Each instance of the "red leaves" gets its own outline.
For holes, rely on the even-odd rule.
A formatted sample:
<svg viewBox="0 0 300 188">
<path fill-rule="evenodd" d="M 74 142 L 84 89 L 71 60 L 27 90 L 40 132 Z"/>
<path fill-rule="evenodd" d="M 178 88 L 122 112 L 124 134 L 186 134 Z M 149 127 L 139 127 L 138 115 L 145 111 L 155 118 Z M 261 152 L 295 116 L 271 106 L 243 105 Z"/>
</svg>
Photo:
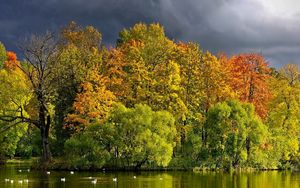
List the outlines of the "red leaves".
<svg viewBox="0 0 300 188">
<path fill-rule="evenodd" d="M 8 51 L 7 54 L 7 60 L 10 61 L 16 61 L 17 59 L 17 57 L 15 53 L 10 51 Z"/>
<path fill-rule="evenodd" d="M 14 70 L 18 67 L 20 67 L 20 63 L 17 61 L 17 57 L 15 53 L 10 51 L 8 51 L 7 54 L 7 61 L 4 62 L 4 68 L 8 69 L 9 70 Z"/>
<path fill-rule="evenodd" d="M 260 117 L 264 118 L 267 114 L 268 108 L 268 102 L 270 101 L 271 95 L 268 85 L 268 80 L 270 76 L 270 69 L 264 58 L 258 54 L 241 54 L 239 55 L 233 56 L 229 59 L 227 64 L 231 73 L 231 86 L 238 96 L 239 100 L 246 102 L 253 103 L 256 109 L 256 111 Z"/>
</svg>

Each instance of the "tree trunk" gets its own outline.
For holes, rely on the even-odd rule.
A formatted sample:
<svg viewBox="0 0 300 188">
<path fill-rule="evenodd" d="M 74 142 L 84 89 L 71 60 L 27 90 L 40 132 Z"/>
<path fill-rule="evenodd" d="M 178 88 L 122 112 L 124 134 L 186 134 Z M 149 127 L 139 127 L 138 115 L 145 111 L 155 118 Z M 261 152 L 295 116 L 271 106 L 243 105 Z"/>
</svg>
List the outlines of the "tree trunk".
<svg viewBox="0 0 300 188">
<path fill-rule="evenodd" d="M 137 162 L 137 163 L 135 167 L 136 172 L 137 171 L 140 170 L 142 165 L 145 164 L 145 163 L 148 159 L 148 157 L 146 157 L 141 161 Z"/>
<path fill-rule="evenodd" d="M 51 154 L 49 144 L 49 139 L 48 141 L 49 135 L 49 130 L 51 121 L 50 120 L 50 115 L 47 116 L 47 120 L 46 121 L 46 116 L 45 111 L 43 107 L 40 107 L 39 112 L 39 126 L 41 135 L 42 145 L 42 162 L 45 163 L 49 162 L 51 159 Z"/>
<path fill-rule="evenodd" d="M 203 124 L 202 129 L 201 135 L 202 141 L 202 146 L 205 147 L 206 145 L 206 137 L 207 137 L 204 126 Z"/>
<path fill-rule="evenodd" d="M 246 141 L 246 147 L 247 153 L 247 157 L 249 157 L 250 153 L 250 140 L 247 136 Z"/>
</svg>

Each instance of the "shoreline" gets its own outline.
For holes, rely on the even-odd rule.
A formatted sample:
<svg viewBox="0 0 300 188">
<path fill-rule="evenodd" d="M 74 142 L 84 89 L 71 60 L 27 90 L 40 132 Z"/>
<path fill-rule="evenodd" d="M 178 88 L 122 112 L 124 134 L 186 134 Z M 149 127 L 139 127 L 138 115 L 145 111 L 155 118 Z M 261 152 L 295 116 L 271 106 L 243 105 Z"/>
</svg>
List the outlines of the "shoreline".
<svg viewBox="0 0 300 188">
<path fill-rule="evenodd" d="M 113 167 L 91 168 L 87 169 L 83 168 L 67 167 L 59 163 L 55 162 L 55 160 L 51 163 L 44 166 L 40 163 L 39 162 L 39 157 L 35 157 L 30 159 L 25 159 L 15 158 L 7 160 L 3 165 L 10 164 L 27 164 L 32 167 L 30 168 L 32 169 L 45 171 L 43 170 L 63 171 L 67 171 L 90 172 L 117 172 L 115 171 L 124 172 L 156 172 L 163 171 L 170 172 L 175 171 L 200 173 L 201 172 L 252 172 L 275 171 L 291 171 L 296 172 L 300 171 L 300 169 L 296 168 L 281 169 L 279 168 L 264 168 L 264 169 L 245 167 L 241 168 L 237 168 L 225 169 L 219 168 L 197 167 L 191 167 L 187 168 L 175 167 L 169 168 L 171 167 L 161 168 L 148 168 L 144 167 L 144 168 L 137 169 L 133 167 Z"/>
</svg>

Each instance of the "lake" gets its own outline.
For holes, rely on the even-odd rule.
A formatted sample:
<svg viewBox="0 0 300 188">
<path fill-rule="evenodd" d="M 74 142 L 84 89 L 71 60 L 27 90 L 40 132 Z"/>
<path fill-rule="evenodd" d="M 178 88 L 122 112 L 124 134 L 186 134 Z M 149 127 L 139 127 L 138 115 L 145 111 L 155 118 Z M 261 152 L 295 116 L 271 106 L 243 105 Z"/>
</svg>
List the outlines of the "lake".
<svg viewBox="0 0 300 188">
<path fill-rule="evenodd" d="M 175 172 L 80 172 L 74 171 L 74 175 L 69 172 L 71 171 L 50 171 L 50 175 L 43 171 L 30 170 L 28 164 L 21 163 L 19 164 L 8 164 L 4 166 L 0 166 L 0 187 L 6 188 L 19 187 L 44 188 L 93 188 L 97 187 L 110 188 L 143 188 L 157 188 L 167 188 L 176 187 L 174 188 L 195 187 L 199 188 L 210 187 L 230 188 L 234 187 L 239 188 L 278 188 L 284 187 L 289 188 L 300 188 L 300 173 L 285 171 L 268 171 L 241 173 L 202 172 L 201 173 L 187 172 L 183 172 L 179 171 Z M 96 184 L 91 182 L 97 178 Z M 65 182 L 61 181 L 61 178 L 65 178 Z M 115 181 L 112 180 L 116 177 Z"/>
</svg>

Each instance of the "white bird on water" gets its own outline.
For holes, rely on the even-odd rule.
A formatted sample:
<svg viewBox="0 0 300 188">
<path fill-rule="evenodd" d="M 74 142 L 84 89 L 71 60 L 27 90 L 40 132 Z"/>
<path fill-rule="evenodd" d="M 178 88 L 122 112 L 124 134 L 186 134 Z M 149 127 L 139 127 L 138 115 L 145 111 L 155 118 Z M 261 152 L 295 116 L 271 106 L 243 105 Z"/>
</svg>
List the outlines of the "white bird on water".
<svg viewBox="0 0 300 188">
<path fill-rule="evenodd" d="M 22 172 L 22 170 L 17 170 L 20 172 Z"/>
<path fill-rule="evenodd" d="M 61 182 L 65 182 L 67 180 L 65 178 L 61 178 Z"/>
<path fill-rule="evenodd" d="M 30 172 L 30 169 L 27 169 L 27 172 Z"/>
<path fill-rule="evenodd" d="M 96 184 L 97 183 L 97 179 L 95 179 L 91 181 L 92 184 Z"/>
<path fill-rule="evenodd" d="M 10 183 L 14 183 L 14 180 L 10 180 Z"/>
<path fill-rule="evenodd" d="M 136 176 L 133 176 L 134 179 L 136 179 Z"/>
<path fill-rule="evenodd" d="M 113 181 L 116 182 L 117 182 L 117 178 L 113 178 Z"/>
<path fill-rule="evenodd" d="M 92 177 L 88 177 L 88 179 L 92 179 Z"/>
<path fill-rule="evenodd" d="M 10 180 L 9 179 L 5 179 L 5 182 L 9 182 Z"/>
<path fill-rule="evenodd" d="M 45 172 L 49 175 L 50 175 L 50 171 Z"/>
<path fill-rule="evenodd" d="M 74 171 L 70 171 L 70 174 L 74 174 Z"/>
</svg>

